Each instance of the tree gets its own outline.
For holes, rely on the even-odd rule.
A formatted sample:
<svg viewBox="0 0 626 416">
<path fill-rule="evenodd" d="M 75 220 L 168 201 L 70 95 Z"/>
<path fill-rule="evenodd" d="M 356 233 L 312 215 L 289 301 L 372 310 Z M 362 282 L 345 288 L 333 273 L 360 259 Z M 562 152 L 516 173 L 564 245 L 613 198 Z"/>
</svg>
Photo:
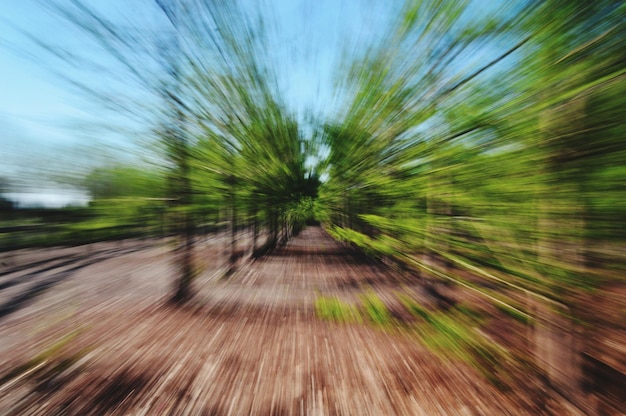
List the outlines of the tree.
<svg viewBox="0 0 626 416">
<path fill-rule="evenodd" d="M 471 4 L 408 2 L 387 34 L 351 62 L 341 91 L 346 96 L 345 110 L 325 128 L 326 143 L 330 148 L 328 179 L 319 190 L 329 228 L 334 235 L 359 246 L 375 256 L 391 259 L 420 271 L 425 277 L 454 282 L 478 293 L 503 308 L 539 322 L 533 328 L 540 336 L 529 336 L 543 370 L 554 384 L 576 397 L 573 359 L 580 354 L 567 354 L 586 338 L 572 335 L 583 329 L 576 322 L 602 321 L 588 312 L 589 304 L 580 300 L 591 297 L 592 289 L 611 281 L 610 265 L 623 262 L 623 257 L 608 263 L 599 246 L 619 248 L 622 239 L 613 231 L 621 229 L 618 182 L 623 182 L 625 149 L 623 137 L 624 115 L 624 50 L 618 45 L 624 37 L 624 5 L 618 2 L 526 2 L 479 15 Z M 553 345 L 541 345 L 541 338 L 554 340 Z M 476 278 L 489 283 L 476 285 Z"/>
<path fill-rule="evenodd" d="M 146 128 L 161 146 L 156 159 L 168 179 L 166 198 L 171 201 L 170 211 L 179 232 L 178 262 L 180 271 L 173 299 L 178 302 L 189 299 L 193 271 L 194 217 L 200 201 L 217 209 L 228 207 L 231 232 L 231 270 L 234 265 L 237 225 L 250 212 L 255 219 L 262 209 L 270 230 L 269 247 L 277 243 L 280 228 L 287 230 L 292 217 L 286 212 L 305 196 L 297 189 L 304 185 L 315 185 L 313 181 L 305 182 L 305 145 L 297 121 L 284 105 L 271 62 L 267 61 L 268 40 L 263 19 L 237 2 L 220 3 L 185 0 L 156 0 L 146 8 L 146 15 L 152 17 L 127 16 L 120 20 L 105 15 L 81 0 L 69 2 L 53 2 L 48 7 L 65 21 L 82 32 L 106 58 L 100 59 L 89 54 L 80 55 L 51 45 L 40 39 L 35 40 L 64 65 L 100 68 L 108 66 L 112 71 L 99 73 L 100 77 L 108 77 L 119 91 L 106 91 L 77 76 L 73 77 L 58 73 L 87 98 L 113 111 L 116 116 L 128 116 L 146 132 Z M 92 187 L 107 186 L 101 172 L 89 179 Z M 121 191 L 130 184 L 116 184 Z M 105 188 L 94 192 L 112 192 Z"/>
</svg>

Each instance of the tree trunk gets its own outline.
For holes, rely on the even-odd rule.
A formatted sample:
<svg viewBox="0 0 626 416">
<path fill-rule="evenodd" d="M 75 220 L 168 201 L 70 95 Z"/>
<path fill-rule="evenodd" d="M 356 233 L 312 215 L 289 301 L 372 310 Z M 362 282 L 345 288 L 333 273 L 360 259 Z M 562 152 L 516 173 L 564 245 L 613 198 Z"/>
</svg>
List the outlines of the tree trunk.
<svg viewBox="0 0 626 416">
<path fill-rule="evenodd" d="M 235 270 L 235 265 L 237 261 L 238 256 L 236 251 L 237 241 L 237 214 L 235 197 L 234 184 L 234 180 L 230 179 L 230 209 L 230 249 L 228 269 L 227 268 L 226 276 L 231 275 Z"/>
<path fill-rule="evenodd" d="M 257 244 L 259 231 L 258 222 L 258 215 L 256 207 L 254 207 L 253 210 L 253 230 L 252 251 L 252 256 L 257 250 Z"/>
</svg>

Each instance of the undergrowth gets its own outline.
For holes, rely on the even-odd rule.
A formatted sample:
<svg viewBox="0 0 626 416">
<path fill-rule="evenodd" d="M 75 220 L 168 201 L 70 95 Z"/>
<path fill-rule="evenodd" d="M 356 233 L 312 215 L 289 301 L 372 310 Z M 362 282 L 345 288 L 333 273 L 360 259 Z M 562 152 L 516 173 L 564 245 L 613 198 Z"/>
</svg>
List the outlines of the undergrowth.
<svg viewBox="0 0 626 416">
<path fill-rule="evenodd" d="M 392 316 L 391 314 L 383 302 L 374 291 L 370 291 L 360 297 L 361 299 L 366 316 L 370 322 L 380 326 L 389 326 L 392 322 Z"/>
<path fill-rule="evenodd" d="M 321 319 L 344 323 L 361 322 L 361 318 L 356 307 L 335 297 L 320 296 L 315 299 L 315 312 L 317 317 Z"/>
<path fill-rule="evenodd" d="M 391 314 L 383 302 L 374 291 L 370 291 L 360 296 L 360 303 L 354 305 L 343 301 L 335 297 L 320 296 L 315 299 L 315 308 L 316 316 L 321 319 L 345 323 L 359 323 L 366 321 L 379 327 L 390 326 L 394 322 Z"/>
<path fill-rule="evenodd" d="M 480 313 L 467 305 L 462 304 L 445 311 L 431 311 L 421 305 L 408 296 L 399 293 L 398 297 L 403 306 L 418 320 L 404 329 L 416 335 L 422 345 L 443 358 L 465 362 L 475 369 L 493 384 L 504 390 L 508 384 L 504 366 L 510 360 L 507 353 L 484 336 L 478 329 L 484 322 L 486 318 Z M 335 297 L 320 296 L 315 301 L 316 315 L 321 319 L 344 323 L 367 322 L 379 328 L 396 327 L 394 318 L 384 303 L 376 293 L 370 290 L 360 296 L 360 305 L 353 305 L 342 301 Z"/>
<path fill-rule="evenodd" d="M 420 320 L 414 327 L 415 332 L 423 345 L 433 352 L 445 358 L 458 360 L 466 363 L 474 368 L 490 382 L 502 389 L 506 389 L 508 378 L 505 373 L 504 363 L 509 361 L 507 353 L 495 345 L 478 331 L 478 327 L 485 319 L 481 314 L 465 305 L 460 305 L 447 311 L 429 311 L 408 297 L 404 296 L 400 300 L 406 308 Z"/>
</svg>

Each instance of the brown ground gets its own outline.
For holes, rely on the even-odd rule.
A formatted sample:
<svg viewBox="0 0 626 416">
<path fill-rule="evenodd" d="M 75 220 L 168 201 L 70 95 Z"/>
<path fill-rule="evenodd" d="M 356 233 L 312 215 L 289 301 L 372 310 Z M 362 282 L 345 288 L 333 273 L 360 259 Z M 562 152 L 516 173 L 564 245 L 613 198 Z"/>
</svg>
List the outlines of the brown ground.
<svg viewBox="0 0 626 416">
<path fill-rule="evenodd" d="M 350 302 L 371 288 L 384 300 L 400 322 L 409 315 L 393 302 L 398 289 L 418 300 L 429 300 L 415 281 L 404 280 L 377 265 L 366 262 L 339 245 L 317 227 L 310 227 L 274 254 L 245 265 L 229 279 L 218 279 L 225 256 L 217 250 L 227 245 L 216 236 L 200 243 L 197 252 L 203 271 L 196 281 L 196 299 L 182 309 L 166 305 L 173 274 L 168 246 L 151 242 L 102 243 L 78 248 L 18 251 L 0 258 L 0 414 L 15 415 L 161 414 L 192 415 L 326 415 L 435 415 L 576 414 L 575 410 L 556 395 L 527 386 L 502 392 L 466 363 L 442 359 L 421 345 L 408 326 L 382 328 L 366 323 L 344 325 L 317 319 L 313 304 L 318 295 L 336 296 Z"/>
</svg>

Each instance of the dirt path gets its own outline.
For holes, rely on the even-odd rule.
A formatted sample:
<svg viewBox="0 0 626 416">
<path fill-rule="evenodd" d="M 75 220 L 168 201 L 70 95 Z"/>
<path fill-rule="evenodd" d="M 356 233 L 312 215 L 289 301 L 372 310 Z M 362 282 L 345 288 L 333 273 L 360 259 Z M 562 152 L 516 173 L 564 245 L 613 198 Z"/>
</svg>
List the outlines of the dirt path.
<svg viewBox="0 0 626 416">
<path fill-rule="evenodd" d="M 41 290 L 0 317 L 0 414 L 14 415 L 163 414 L 190 415 L 409 415 L 562 414 L 567 410 L 562 404 L 543 400 L 540 409 L 533 394 L 523 391 L 501 392 L 468 366 L 456 361 L 445 361 L 432 354 L 410 335 L 394 328 L 381 329 L 367 324 L 340 324 L 319 320 L 314 313 L 315 296 L 335 296 L 349 300 L 371 288 L 383 297 L 402 286 L 420 296 L 419 288 L 357 257 L 329 238 L 320 228 L 310 227 L 287 245 L 268 256 L 243 267 L 228 280 L 216 280 L 215 249 L 209 245 L 199 246 L 198 259 L 208 266 L 196 282 L 197 299 L 184 308 L 168 307 L 164 301 L 169 288 L 171 272 L 166 247 L 120 250 L 113 255 L 100 252 L 101 259 L 87 258 L 88 264 L 68 263 L 63 268 L 37 271 L 25 268 L 1 276 L 0 285 L 5 284 L 0 301 L 6 306 L 23 291 L 39 284 Z"/>
</svg>

